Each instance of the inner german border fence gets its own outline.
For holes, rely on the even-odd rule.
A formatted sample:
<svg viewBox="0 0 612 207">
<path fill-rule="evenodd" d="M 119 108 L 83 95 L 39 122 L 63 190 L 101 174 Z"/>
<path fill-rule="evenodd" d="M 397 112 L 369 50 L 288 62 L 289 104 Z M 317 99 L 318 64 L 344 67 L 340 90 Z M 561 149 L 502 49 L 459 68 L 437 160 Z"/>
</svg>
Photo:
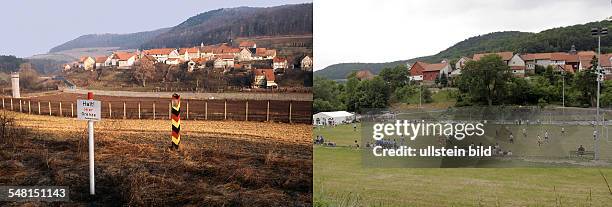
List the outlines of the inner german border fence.
<svg viewBox="0 0 612 207">
<path fill-rule="evenodd" d="M 293 123 L 305 123 L 310 124 L 312 119 L 311 108 L 312 110 L 312 102 L 308 101 L 252 100 L 191 100 L 187 99 L 182 101 L 181 115 L 183 120 L 224 120 L 247 121 L 263 121 Z M 144 99 L 143 101 L 128 100 L 126 101 L 117 100 L 107 101 L 102 100 L 102 118 L 111 119 L 170 119 L 171 100 L 161 99 L 157 100 Z M 2 97 L 2 109 L 31 114 L 45 115 L 65 117 L 77 117 L 76 101 L 67 101 L 39 100 L 35 98 L 18 98 Z"/>
</svg>

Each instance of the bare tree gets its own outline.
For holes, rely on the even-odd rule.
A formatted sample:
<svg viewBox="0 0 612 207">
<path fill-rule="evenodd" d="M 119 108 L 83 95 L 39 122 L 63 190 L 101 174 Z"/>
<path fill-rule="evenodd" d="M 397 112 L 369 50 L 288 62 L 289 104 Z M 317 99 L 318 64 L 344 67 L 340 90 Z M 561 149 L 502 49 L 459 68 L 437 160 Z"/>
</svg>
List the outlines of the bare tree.
<svg viewBox="0 0 612 207">
<path fill-rule="evenodd" d="M 149 59 L 151 58 L 143 57 L 134 65 L 135 69 L 132 77 L 142 84 L 143 87 L 146 87 L 146 83 L 147 79 L 151 79 L 154 78 L 155 69 L 156 69 L 154 60 Z"/>
</svg>

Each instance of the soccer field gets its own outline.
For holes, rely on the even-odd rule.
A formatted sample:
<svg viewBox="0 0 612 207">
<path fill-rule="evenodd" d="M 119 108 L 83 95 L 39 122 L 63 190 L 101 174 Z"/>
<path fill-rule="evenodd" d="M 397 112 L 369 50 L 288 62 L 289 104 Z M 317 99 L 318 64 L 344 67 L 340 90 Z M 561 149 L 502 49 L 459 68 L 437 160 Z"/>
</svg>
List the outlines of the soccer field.
<svg viewBox="0 0 612 207">
<path fill-rule="evenodd" d="M 363 168 L 361 161 L 361 149 L 346 146 L 354 145 L 356 139 L 361 146 L 360 127 L 355 132 L 352 125 L 341 125 L 336 127 L 318 128 L 313 131 L 313 136 L 323 135 L 327 141 L 335 142 L 339 147 L 314 146 L 314 205 L 327 206 L 608 206 L 612 201 L 612 196 L 602 174 L 610 181 L 612 176 L 612 169 L 606 168 L 448 168 Z M 527 127 L 528 137 L 522 138 L 522 126 L 508 128 L 517 138 L 514 148 L 525 144 L 526 153 L 546 153 L 546 150 L 539 151 L 534 137 L 541 131 L 549 130 L 551 142 L 547 145 L 551 148 L 573 150 L 575 145 L 583 142 L 588 151 L 592 145 L 592 126 L 573 126 L 566 127 L 567 136 L 563 136 L 553 127 L 532 125 Z M 602 138 L 601 142 L 602 158 L 612 150 L 609 142 Z M 499 132 L 499 139 L 507 140 L 506 132 Z"/>
</svg>

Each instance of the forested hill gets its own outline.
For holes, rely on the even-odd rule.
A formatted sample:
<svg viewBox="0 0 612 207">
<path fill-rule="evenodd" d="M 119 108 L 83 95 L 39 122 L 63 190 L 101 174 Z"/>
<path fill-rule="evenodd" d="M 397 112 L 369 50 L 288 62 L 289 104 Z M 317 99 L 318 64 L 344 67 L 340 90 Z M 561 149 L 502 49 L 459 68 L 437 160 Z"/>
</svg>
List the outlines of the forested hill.
<svg viewBox="0 0 612 207">
<path fill-rule="evenodd" d="M 51 49 L 50 53 L 79 48 L 117 47 L 121 49 L 135 49 L 140 48 L 145 49 L 159 47 L 185 47 L 203 44 L 216 44 L 240 37 L 300 35 L 313 33 L 313 3 L 305 4 L 286 5 L 263 8 L 247 7 L 227 8 L 208 11 L 192 17 L 174 27 L 145 32 L 126 34 L 94 34 L 84 35 Z"/>
<path fill-rule="evenodd" d="M 205 44 L 214 44 L 228 41 L 233 38 L 240 37 L 269 36 L 290 35 L 313 34 L 313 3 L 305 4 L 287 5 L 264 8 L 243 7 L 213 10 L 197 15 L 174 27 L 170 31 L 163 33 L 143 44 L 141 48 L 168 47 L 184 47 L 198 45 L 203 42 Z"/>
<path fill-rule="evenodd" d="M 578 50 L 596 50 L 597 46 L 596 38 L 592 37 L 590 31 L 592 27 L 605 27 L 612 28 L 612 21 L 600 21 L 577 25 L 555 28 L 542 31 L 538 33 L 530 33 L 514 31 L 496 32 L 469 38 L 454 45 L 434 55 L 385 63 L 344 63 L 332 65 L 315 72 L 315 76 L 321 76 L 333 79 L 343 79 L 353 71 L 367 69 L 376 74 L 386 67 L 390 67 L 402 64 L 412 63 L 418 60 L 432 62 L 438 62 L 445 58 L 450 60 L 457 59 L 463 56 L 471 57 L 475 53 L 489 52 L 510 51 L 521 53 L 548 52 L 567 52 L 574 44 Z M 612 36 L 608 35 L 601 38 L 602 52 L 612 52 Z"/>
<path fill-rule="evenodd" d="M 112 47 L 117 47 L 121 49 L 129 49 L 138 48 L 144 43 L 157 36 L 162 33 L 166 32 L 170 30 L 170 28 L 165 28 L 152 31 L 134 33 L 126 34 L 94 34 L 84 35 L 55 47 L 50 50 L 50 53 L 69 50 L 77 48 L 89 48 Z"/>
</svg>

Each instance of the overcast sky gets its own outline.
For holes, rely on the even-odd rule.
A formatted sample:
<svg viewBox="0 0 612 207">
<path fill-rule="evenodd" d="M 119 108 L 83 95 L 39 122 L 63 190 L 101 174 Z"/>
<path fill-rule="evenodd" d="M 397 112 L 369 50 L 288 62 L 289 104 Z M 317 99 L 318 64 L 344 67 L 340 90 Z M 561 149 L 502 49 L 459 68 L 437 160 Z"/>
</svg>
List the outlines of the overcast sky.
<svg viewBox="0 0 612 207">
<path fill-rule="evenodd" d="M 142 0 L 138 1 L 130 0 L 107 0 L 101 1 L 79 0 L 11 0 L 2 2 L 2 8 L 0 12 L 0 18 L 2 22 L 2 29 L 0 33 L 0 55 L 15 55 L 19 57 L 27 57 L 37 54 L 46 53 L 51 48 L 85 34 L 114 33 L 129 33 L 153 30 L 161 28 L 175 26 L 190 17 L 210 10 L 243 6 L 262 7 L 309 2 L 313 0 L 182 0 L 176 1 Z"/>
<path fill-rule="evenodd" d="M 436 54 L 458 42 L 473 36 L 498 31 L 516 31 L 537 32 L 547 29 L 602 20 L 612 15 L 611 0 L 420 0 L 316 0 L 314 4 L 314 36 L 315 70 L 324 68 L 332 64 L 350 62 L 386 62 Z"/>
</svg>

